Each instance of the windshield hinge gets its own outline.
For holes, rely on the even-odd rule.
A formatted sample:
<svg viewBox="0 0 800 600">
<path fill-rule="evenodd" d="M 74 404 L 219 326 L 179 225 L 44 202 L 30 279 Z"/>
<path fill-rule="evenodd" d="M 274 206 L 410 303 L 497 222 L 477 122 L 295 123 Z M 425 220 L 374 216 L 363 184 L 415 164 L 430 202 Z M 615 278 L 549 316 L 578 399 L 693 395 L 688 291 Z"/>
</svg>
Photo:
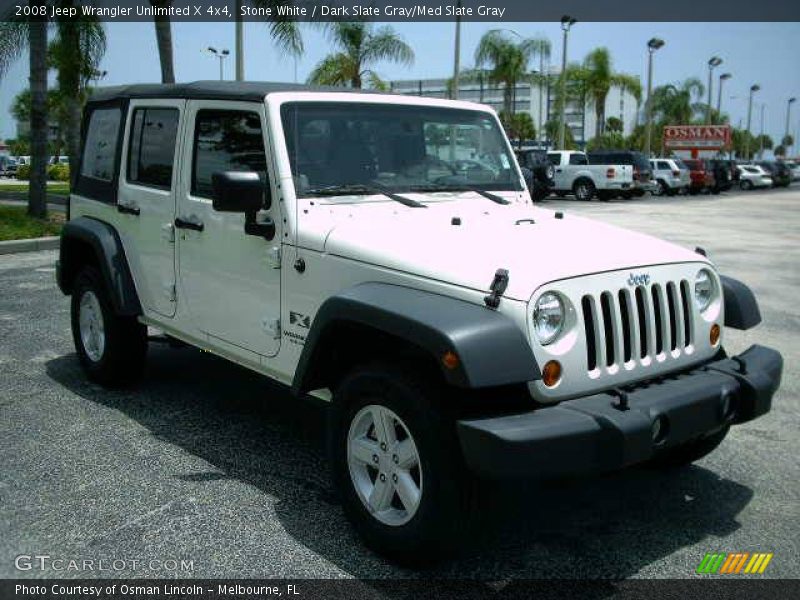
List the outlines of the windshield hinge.
<svg viewBox="0 0 800 600">
<path fill-rule="evenodd" d="M 491 293 L 484 298 L 486 305 L 491 308 L 496 309 L 500 303 L 500 299 L 507 287 L 509 279 L 509 275 L 507 269 L 497 269 L 490 287 Z"/>
</svg>

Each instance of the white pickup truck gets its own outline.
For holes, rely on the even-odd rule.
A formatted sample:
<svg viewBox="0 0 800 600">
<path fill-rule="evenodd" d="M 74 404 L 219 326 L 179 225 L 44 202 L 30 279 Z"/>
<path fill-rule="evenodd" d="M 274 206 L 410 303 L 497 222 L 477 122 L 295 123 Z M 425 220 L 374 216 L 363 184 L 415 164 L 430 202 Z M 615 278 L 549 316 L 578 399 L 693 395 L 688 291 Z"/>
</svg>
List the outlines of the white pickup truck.
<svg viewBox="0 0 800 600">
<path fill-rule="evenodd" d="M 590 201 L 595 195 L 602 200 L 608 200 L 621 191 L 629 189 L 633 186 L 632 165 L 589 165 L 585 152 L 573 151 L 553 151 L 548 153 L 548 158 L 555 169 L 554 180 L 554 188 L 555 193 L 562 196 L 568 193 L 573 193 L 578 200 Z"/>
</svg>

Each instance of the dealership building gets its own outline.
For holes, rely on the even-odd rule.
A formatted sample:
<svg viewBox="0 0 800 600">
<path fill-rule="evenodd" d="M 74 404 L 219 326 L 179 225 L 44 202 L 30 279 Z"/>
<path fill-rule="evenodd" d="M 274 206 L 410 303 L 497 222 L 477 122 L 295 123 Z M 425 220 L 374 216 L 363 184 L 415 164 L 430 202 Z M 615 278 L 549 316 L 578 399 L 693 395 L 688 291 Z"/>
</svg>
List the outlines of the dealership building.
<svg viewBox="0 0 800 600">
<path fill-rule="evenodd" d="M 543 125 L 549 121 L 558 119 L 556 99 L 559 76 L 558 71 L 551 71 L 544 83 L 518 82 L 513 92 L 513 100 L 514 112 L 526 112 L 530 114 L 540 139 Z M 641 115 L 643 109 L 630 92 L 613 87 L 607 96 L 605 110 L 606 119 L 613 117 L 619 118 L 623 124 L 623 133 L 629 136 L 638 122 L 643 122 Z M 595 111 L 588 98 L 584 101 L 568 101 L 565 110 L 565 118 L 575 140 L 579 145 L 583 145 L 594 136 L 596 121 Z M 475 80 L 460 81 L 458 99 L 486 104 L 499 112 L 503 107 L 504 86 L 491 85 L 480 76 Z M 445 78 L 390 81 L 390 88 L 395 93 L 436 98 L 450 98 L 450 80 Z"/>
</svg>

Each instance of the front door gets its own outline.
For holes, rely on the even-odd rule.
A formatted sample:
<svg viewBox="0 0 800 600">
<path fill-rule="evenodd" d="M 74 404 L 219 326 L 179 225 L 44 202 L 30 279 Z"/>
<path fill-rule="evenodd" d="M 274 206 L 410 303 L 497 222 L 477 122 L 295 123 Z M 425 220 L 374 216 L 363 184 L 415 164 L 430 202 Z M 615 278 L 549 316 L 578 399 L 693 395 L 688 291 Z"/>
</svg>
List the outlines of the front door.
<svg viewBox="0 0 800 600">
<path fill-rule="evenodd" d="M 180 185 L 178 169 L 173 166 L 179 163 L 182 116 L 186 104 L 184 100 L 133 100 L 130 105 L 121 161 L 118 199 L 119 221 L 125 224 L 120 229 L 141 302 L 146 309 L 171 318 L 176 312 L 175 291 L 175 248 L 172 226 L 175 214 L 176 192 Z"/>
<path fill-rule="evenodd" d="M 280 341 L 280 273 L 278 261 L 281 231 L 280 207 L 275 204 L 258 214 L 258 220 L 270 215 L 278 226 L 273 240 L 245 233 L 244 214 L 217 212 L 212 207 L 212 174 L 226 171 L 256 171 L 276 186 L 269 167 L 266 112 L 264 103 L 228 102 L 222 103 L 209 100 L 188 101 L 182 183 L 176 219 L 180 288 L 178 292 L 184 294 L 189 316 L 197 333 L 207 335 L 212 343 L 221 343 L 262 356 L 272 356 L 278 353 Z"/>
</svg>

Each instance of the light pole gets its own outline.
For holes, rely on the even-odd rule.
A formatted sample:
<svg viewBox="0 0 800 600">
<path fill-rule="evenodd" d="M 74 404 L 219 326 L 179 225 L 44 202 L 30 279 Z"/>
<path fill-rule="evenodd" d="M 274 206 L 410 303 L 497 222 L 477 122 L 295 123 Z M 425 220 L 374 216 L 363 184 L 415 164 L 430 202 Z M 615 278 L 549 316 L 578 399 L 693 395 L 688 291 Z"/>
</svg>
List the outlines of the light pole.
<svg viewBox="0 0 800 600">
<path fill-rule="evenodd" d="M 745 158 L 748 159 L 749 157 L 749 148 L 751 133 L 751 123 L 752 111 L 753 97 L 756 92 L 760 90 L 760 84 L 753 84 L 750 88 L 749 98 L 748 102 L 747 123 L 747 134 L 745 137 Z"/>
<path fill-rule="evenodd" d="M 216 48 L 212 47 L 208 47 L 206 50 L 216 56 L 219 60 L 219 78 L 221 82 L 224 79 L 223 74 L 223 61 L 227 58 L 230 53 L 228 49 L 217 50 Z"/>
<path fill-rule="evenodd" d="M 461 23 L 460 11 L 461 5 L 461 0 L 457 1 L 457 13 L 455 25 L 454 59 L 454 67 L 452 85 L 452 99 L 458 99 L 459 95 L 460 56 L 460 45 Z"/>
<path fill-rule="evenodd" d="M 242 15 L 243 0 L 236 0 L 235 9 L 236 13 L 235 18 L 235 81 L 244 81 L 244 45 L 243 41 L 244 33 L 244 29 Z"/>
<path fill-rule="evenodd" d="M 787 102 L 787 108 L 786 117 L 785 130 L 784 139 L 790 135 L 790 121 L 791 105 L 798 99 L 795 97 L 790 97 Z M 787 157 L 790 153 L 788 152 L 789 148 L 787 146 L 786 152 Z M 783 140 L 780 141 L 783 143 Z"/>
<path fill-rule="evenodd" d="M 713 69 L 722 64 L 723 60 L 717 56 L 713 56 L 708 62 L 708 96 L 706 116 L 706 123 L 711 125 L 712 97 L 712 91 L 713 81 L 712 77 Z"/>
<path fill-rule="evenodd" d="M 577 20 L 565 14 L 561 19 L 561 25 L 563 33 L 562 60 L 560 90 L 560 110 L 559 133 L 559 143 L 558 148 L 563 150 L 565 147 L 565 138 L 566 128 L 565 115 L 566 93 L 566 76 L 567 56 L 568 34 L 571 26 L 575 24 Z"/>
<path fill-rule="evenodd" d="M 730 73 L 724 73 L 719 76 L 718 90 L 717 109 L 718 115 L 721 115 L 721 103 L 723 83 L 726 80 L 730 79 L 733 75 Z"/>
<path fill-rule="evenodd" d="M 762 102 L 760 106 L 760 123 L 759 146 L 759 160 L 763 159 L 764 145 L 764 127 L 765 109 L 766 103 Z"/>
<path fill-rule="evenodd" d="M 647 96 L 645 104 L 646 119 L 645 136 L 645 146 L 644 151 L 646 156 L 650 158 L 651 152 L 652 109 L 652 84 L 653 62 L 653 54 L 665 44 L 664 40 L 657 38 L 652 38 L 647 42 L 648 52 Z"/>
</svg>

